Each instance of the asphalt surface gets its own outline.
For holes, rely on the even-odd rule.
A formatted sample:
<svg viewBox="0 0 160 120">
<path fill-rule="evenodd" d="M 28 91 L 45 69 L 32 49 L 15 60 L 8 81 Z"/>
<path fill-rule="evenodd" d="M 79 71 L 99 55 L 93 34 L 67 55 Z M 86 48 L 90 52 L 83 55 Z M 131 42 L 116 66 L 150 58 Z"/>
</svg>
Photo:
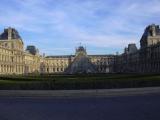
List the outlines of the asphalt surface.
<svg viewBox="0 0 160 120">
<path fill-rule="evenodd" d="M 30 97 L 18 97 L 20 98 L 14 97 L 0 97 L 0 120 L 160 120 L 160 94 L 147 94 L 143 95 L 123 96 L 98 97 L 93 97 L 71 98 L 67 98 L 41 97 L 34 98 Z"/>
</svg>

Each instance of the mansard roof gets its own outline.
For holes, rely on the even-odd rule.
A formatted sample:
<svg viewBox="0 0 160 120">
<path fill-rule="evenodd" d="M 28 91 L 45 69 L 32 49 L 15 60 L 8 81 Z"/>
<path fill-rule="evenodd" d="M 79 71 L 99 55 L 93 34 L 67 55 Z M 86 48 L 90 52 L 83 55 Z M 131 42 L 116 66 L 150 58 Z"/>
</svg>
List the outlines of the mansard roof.
<svg viewBox="0 0 160 120">
<path fill-rule="evenodd" d="M 141 39 L 142 40 L 146 39 L 148 36 L 152 36 L 152 33 L 151 32 L 154 27 L 155 29 L 155 33 L 156 35 L 160 35 L 160 30 L 159 25 L 151 24 L 153 25 L 150 25 L 146 27 Z"/>
<path fill-rule="evenodd" d="M 79 46 L 77 49 L 77 51 L 85 51 L 85 48 L 83 46 Z"/>
<path fill-rule="evenodd" d="M 74 55 L 56 55 L 58 56 L 54 55 L 56 56 L 47 56 L 44 58 L 64 58 L 75 57 Z"/>
<path fill-rule="evenodd" d="M 38 49 L 33 45 L 28 45 L 26 49 L 26 51 L 27 51 L 32 54 L 35 55 L 38 53 Z"/>
<path fill-rule="evenodd" d="M 99 54 L 95 55 L 97 54 L 93 55 L 87 55 L 90 57 L 113 57 L 115 55 L 111 54 L 105 54 L 107 55 L 103 54 L 105 55 L 99 55 L 101 54 L 97 55 Z"/>
<path fill-rule="evenodd" d="M 16 29 L 12 28 L 8 27 L 10 28 L 4 29 L 4 31 L 1 35 L 0 33 L 0 40 L 8 40 L 9 30 L 11 31 L 11 39 L 21 39 L 22 41 L 21 37 Z"/>
</svg>

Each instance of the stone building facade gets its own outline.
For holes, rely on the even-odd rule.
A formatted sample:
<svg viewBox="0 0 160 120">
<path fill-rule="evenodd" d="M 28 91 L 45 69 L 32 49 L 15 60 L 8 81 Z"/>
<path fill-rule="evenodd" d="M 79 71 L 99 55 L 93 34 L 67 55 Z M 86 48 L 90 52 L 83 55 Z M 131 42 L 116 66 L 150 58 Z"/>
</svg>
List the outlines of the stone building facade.
<svg viewBox="0 0 160 120">
<path fill-rule="evenodd" d="M 84 66 L 91 66 L 89 64 L 91 63 L 95 68 L 95 73 L 106 73 L 113 72 L 113 68 L 112 66 L 114 58 L 114 55 L 87 55 L 86 49 L 82 46 L 79 46 L 76 50 L 76 51 L 75 55 L 71 55 L 53 56 L 48 56 L 44 58 L 43 59 L 43 66 L 41 66 L 41 72 L 44 73 L 62 73 L 73 74 L 71 73 L 73 72 L 67 72 L 71 70 L 72 69 L 69 69 L 72 64 L 75 63 L 78 67 L 73 70 L 75 71 L 72 73 L 77 73 L 83 72 L 87 73 L 87 68 L 82 70 L 78 72 L 77 68 L 78 69 L 80 69 L 83 65 L 84 63 L 81 65 L 78 64 L 82 64 L 78 60 L 84 56 L 86 57 L 85 59 L 88 59 L 89 62 Z M 84 62 L 84 61 L 86 60 L 82 61 Z"/>
<path fill-rule="evenodd" d="M 160 29 L 158 25 L 153 24 L 148 26 L 147 26 L 140 40 L 140 49 L 138 49 L 134 43 L 130 44 L 124 49 L 124 53 L 117 55 L 88 55 L 86 50 L 83 46 L 79 46 L 76 50 L 75 55 L 70 55 L 48 56 L 44 56 L 40 55 L 38 50 L 35 46 L 31 45 L 24 50 L 24 44 L 22 39 L 17 30 L 13 28 L 4 29 L 4 32 L 0 36 L 0 74 L 28 74 L 35 73 L 46 74 L 63 73 L 67 74 L 86 73 L 160 73 Z"/>
<path fill-rule="evenodd" d="M 140 49 L 138 50 L 135 45 L 136 44 L 130 44 L 129 43 L 128 48 L 125 48 L 124 53 L 115 57 L 114 64 L 114 72 L 125 73 L 159 73 L 160 71 L 160 29 L 158 25 L 153 24 L 146 27 L 146 28 L 140 40 Z"/>
<path fill-rule="evenodd" d="M 91 63 L 95 68 L 95 72 L 98 73 L 106 73 L 113 72 L 112 66 L 111 68 L 111 63 L 113 63 L 114 57 L 114 55 L 87 55 L 86 49 L 83 46 L 77 47 L 75 55 L 67 55 L 51 56 L 47 56 L 45 57 L 39 54 L 38 49 L 34 46 L 27 46 L 26 50 L 24 50 L 24 44 L 22 39 L 17 30 L 9 27 L 10 28 L 4 29 L 4 31 L 0 36 L 0 74 L 21 74 L 40 73 L 45 74 L 60 73 L 64 73 L 69 74 L 71 73 L 67 71 L 73 62 L 75 62 L 77 58 L 78 60 L 79 54 L 85 54 L 85 56 L 88 61 L 87 65 Z M 83 71 L 78 71 L 81 72 L 85 72 Z M 75 64 L 79 64 L 79 62 Z M 76 68 L 76 70 L 78 69 L 80 68 Z"/>
<path fill-rule="evenodd" d="M 12 28 L 7 28 L 9 29 L 4 29 L 4 31 L 0 36 L 0 74 L 20 74 L 31 73 L 36 71 L 38 72 L 39 70 L 40 58 L 41 60 L 40 55 L 36 54 L 33 54 L 26 50 L 25 52 L 24 49 L 24 44 L 22 40 L 22 39 L 17 31 L 18 30 L 16 30 Z"/>
</svg>

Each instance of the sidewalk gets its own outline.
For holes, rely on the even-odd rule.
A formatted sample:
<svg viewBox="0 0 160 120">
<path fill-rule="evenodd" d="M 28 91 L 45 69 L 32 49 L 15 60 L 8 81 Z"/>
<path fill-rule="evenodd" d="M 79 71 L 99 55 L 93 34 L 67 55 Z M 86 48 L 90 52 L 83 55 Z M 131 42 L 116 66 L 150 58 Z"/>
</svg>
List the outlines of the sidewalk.
<svg viewBox="0 0 160 120">
<path fill-rule="evenodd" d="M 141 95 L 150 94 L 160 94 L 160 87 L 147 87 L 145 88 L 133 88 L 115 89 L 106 89 L 88 90 L 0 90 L 0 97 L 102 97 L 119 96 Z"/>
</svg>

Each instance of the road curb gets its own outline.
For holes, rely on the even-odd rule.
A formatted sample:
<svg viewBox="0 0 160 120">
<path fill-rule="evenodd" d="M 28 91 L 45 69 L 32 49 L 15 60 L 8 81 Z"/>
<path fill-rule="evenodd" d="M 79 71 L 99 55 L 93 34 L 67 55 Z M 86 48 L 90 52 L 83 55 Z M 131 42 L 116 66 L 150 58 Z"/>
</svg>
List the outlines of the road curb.
<svg viewBox="0 0 160 120">
<path fill-rule="evenodd" d="M 105 89 L 87 90 L 0 90 L 0 97 L 101 97 L 118 96 L 122 96 L 137 95 L 154 94 L 160 94 L 160 87 L 147 87 L 143 88 L 133 88 L 115 89 Z"/>
</svg>

